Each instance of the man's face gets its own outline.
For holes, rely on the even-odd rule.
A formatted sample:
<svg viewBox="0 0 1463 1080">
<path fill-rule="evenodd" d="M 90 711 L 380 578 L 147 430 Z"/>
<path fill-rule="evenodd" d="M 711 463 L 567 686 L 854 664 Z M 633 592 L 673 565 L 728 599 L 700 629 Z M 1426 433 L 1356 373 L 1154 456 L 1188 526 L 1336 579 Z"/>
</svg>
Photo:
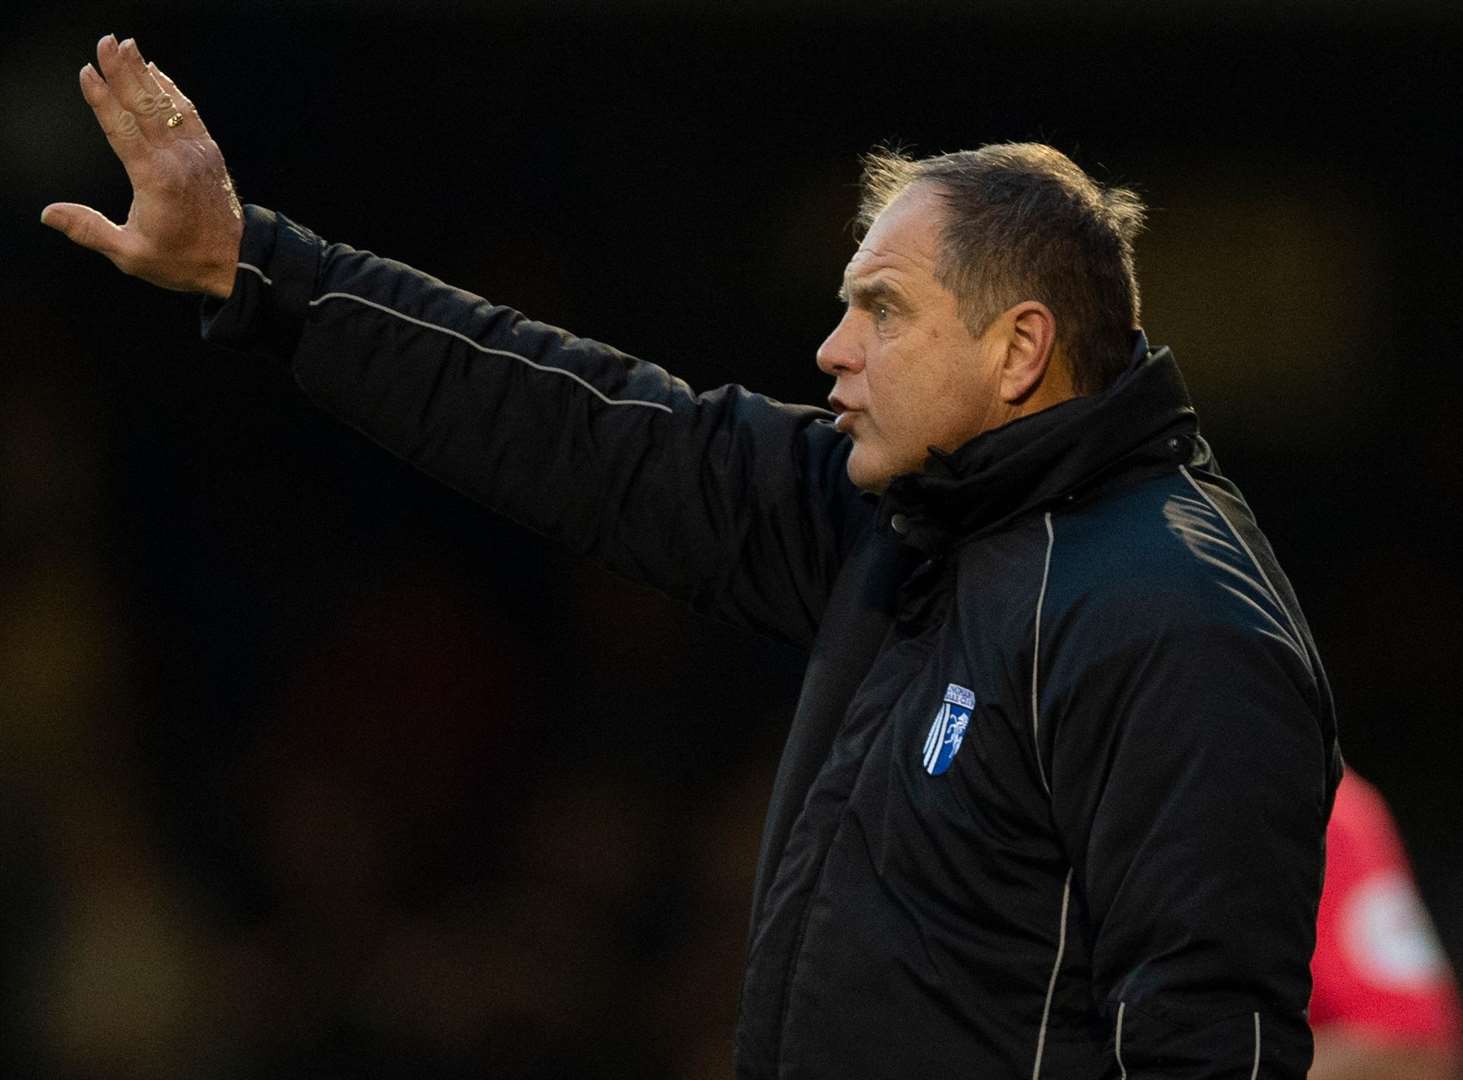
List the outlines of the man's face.
<svg viewBox="0 0 1463 1080">
<path fill-rule="evenodd" d="M 819 368 L 837 380 L 829 404 L 839 415 L 835 426 L 854 440 L 847 468 L 853 483 L 866 490 L 881 492 L 896 475 L 920 471 L 931 446 L 950 452 L 990 426 L 1001 410 L 998 388 L 1001 351 L 992 332 L 974 338 L 959 315 L 956 298 L 936 280 L 942 207 L 939 196 L 926 185 L 915 185 L 898 197 L 878 216 L 846 269 L 841 296 L 848 305 L 843 317 L 816 353 Z"/>
</svg>

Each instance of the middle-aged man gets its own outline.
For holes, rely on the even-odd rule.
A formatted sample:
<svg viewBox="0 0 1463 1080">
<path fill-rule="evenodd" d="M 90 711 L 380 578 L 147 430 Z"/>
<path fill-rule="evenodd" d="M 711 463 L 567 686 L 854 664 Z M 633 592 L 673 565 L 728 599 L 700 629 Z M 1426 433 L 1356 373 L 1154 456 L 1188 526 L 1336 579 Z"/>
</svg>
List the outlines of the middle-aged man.
<svg viewBox="0 0 1463 1080">
<path fill-rule="evenodd" d="M 742 1078 L 1303 1077 L 1312 1054 L 1306 1011 L 1325 825 L 1339 771 L 1332 703 L 1319 658 L 1290 588 L 1238 491 L 1218 474 L 1170 352 L 1149 349 L 1140 332 L 1131 247 L 1142 209 L 1130 192 L 1104 189 L 1051 147 L 1011 144 L 927 159 L 875 158 L 866 175 L 863 240 L 844 274 L 845 315 L 818 351 L 834 412 L 782 405 L 734 386 L 698 396 L 659 368 L 530 320 L 393 262 L 323 240 L 271 211 L 240 206 L 196 109 L 128 43 L 105 37 L 81 87 L 135 187 L 124 227 L 74 203 L 48 206 L 43 221 L 149 282 L 205 294 L 205 337 L 279 358 L 317 403 L 424 470 L 510 516 L 723 619 L 802 645 L 811 654 L 765 823 L 735 1049 Z"/>
</svg>

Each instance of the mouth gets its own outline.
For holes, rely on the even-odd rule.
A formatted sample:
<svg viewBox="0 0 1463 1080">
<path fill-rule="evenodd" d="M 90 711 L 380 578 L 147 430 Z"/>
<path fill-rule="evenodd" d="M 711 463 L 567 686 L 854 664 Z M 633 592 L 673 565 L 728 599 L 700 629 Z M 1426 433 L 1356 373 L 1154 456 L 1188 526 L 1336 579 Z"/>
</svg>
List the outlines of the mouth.
<svg viewBox="0 0 1463 1080">
<path fill-rule="evenodd" d="M 860 410 L 843 410 L 837 416 L 833 425 L 835 430 L 843 434 L 852 434 L 852 428 L 860 414 Z"/>
</svg>

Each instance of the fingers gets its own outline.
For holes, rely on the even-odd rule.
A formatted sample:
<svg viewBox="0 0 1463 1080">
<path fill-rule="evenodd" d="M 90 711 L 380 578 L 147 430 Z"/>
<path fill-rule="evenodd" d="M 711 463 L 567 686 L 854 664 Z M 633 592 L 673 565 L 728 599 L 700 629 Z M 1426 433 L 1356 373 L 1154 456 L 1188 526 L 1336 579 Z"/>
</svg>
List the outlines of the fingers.
<svg viewBox="0 0 1463 1080">
<path fill-rule="evenodd" d="M 176 110 L 182 114 L 183 119 L 175 130 L 180 134 L 206 135 L 207 131 L 195 106 L 189 98 L 180 91 L 174 81 L 154 63 L 150 62 L 146 65 L 164 92 L 171 97 Z"/>
<path fill-rule="evenodd" d="M 126 257 L 129 239 L 123 230 L 94 209 L 79 204 L 56 203 L 47 206 L 42 212 L 41 219 L 42 223 L 61 232 L 78 245 L 103 254 L 115 262 Z"/>
<path fill-rule="evenodd" d="M 92 65 L 82 67 L 79 80 L 83 97 L 91 108 L 109 143 L 135 184 L 137 169 L 146 162 L 148 146 L 135 116 L 121 106 L 111 88 Z"/>
<path fill-rule="evenodd" d="M 176 111 L 172 98 L 160 85 L 143 60 L 134 39 L 128 39 L 118 44 L 114 36 L 108 35 L 98 43 L 98 63 L 112 97 L 120 109 L 129 114 L 142 135 L 148 142 L 159 145 L 172 141 L 175 132 L 167 126 L 167 121 Z"/>
<path fill-rule="evenodd" d="M 79 75 L 82 92 L 132 182 L 133 197 L 126 224 L 121 227 L 89 207 L 72 203 L 55 203 L 43 210 L 42 221 L 77 244 L 105 255 L 124 272 L 169 288 L 227 295 L 232 286 L 242 227 L 242 213 L 229 181 L 221 153 L 204 130 L 196 111 L 170 80 L 144 61 L 131 39 L 120 43 L 110 34 L 97 44 L 97 66 L 87 65 Z"/>
</svg>

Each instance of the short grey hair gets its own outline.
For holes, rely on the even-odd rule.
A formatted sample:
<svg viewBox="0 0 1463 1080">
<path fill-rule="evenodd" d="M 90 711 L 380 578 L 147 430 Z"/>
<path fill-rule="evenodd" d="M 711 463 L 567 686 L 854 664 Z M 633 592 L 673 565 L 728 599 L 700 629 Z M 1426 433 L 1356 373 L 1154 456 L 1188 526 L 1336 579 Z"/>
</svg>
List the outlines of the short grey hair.
<svg viewBox="0 0 1463 1080">
<path fill-rule="evenodd" d="M 1046 144 L 1008 143 L 917 159 L 893 150 L 876 150 L 865 157 L 858 225 L 866 231 L 881 211 L 915 184 L 928 185 L 946 203 L 937 280 L 956 297 L 962 318 L 977 337 L 1000 312 L 1024 300 L 1042 301 L 1056 316 L 1057 340 L 1078 393 L 1095 393 L 1109 386 L 1129 363 L 1131 332 L 1139 326 L 1140 296 L 1135 273 L 1133 243 L 1144 222 L 1145 206 L 1133 191 L 1098 184 L 1067 156 Z"/>
</svg>

